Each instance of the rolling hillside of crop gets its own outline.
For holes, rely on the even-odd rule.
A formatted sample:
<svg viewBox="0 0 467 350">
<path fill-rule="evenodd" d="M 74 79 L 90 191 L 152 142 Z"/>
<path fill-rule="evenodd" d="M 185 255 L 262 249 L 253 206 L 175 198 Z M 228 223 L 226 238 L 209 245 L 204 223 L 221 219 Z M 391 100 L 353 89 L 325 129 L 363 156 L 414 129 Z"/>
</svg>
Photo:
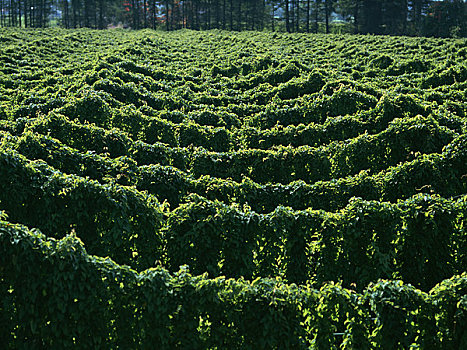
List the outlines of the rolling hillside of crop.
<svg viewBox="0 0 467 350">
<path fill-rule="evenodd" d="M 302 349 L 409 349 L 463 349 L 467 344 L 467 40 L 374 36 L 292 34 L 185 30 L 172 32 L 108 30 L 20 30 L 2 28 L 0 34 L 0 342 L 7 349 Z"/>
</svg>

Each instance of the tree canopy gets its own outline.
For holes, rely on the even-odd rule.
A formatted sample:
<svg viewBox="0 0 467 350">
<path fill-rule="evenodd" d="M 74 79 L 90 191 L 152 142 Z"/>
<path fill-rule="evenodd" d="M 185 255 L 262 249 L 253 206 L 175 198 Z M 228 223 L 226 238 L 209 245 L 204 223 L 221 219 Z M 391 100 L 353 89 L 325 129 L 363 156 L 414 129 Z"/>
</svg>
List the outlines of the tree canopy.
<svg viewBox="0 0 467 350">
<path fill-rule="evenodd" d="M 170 30 L 186 28 L 199 30 L 222 29 L 241 31 L 246 30 L 265 30 L 295 32 L 354 33 L 362 33 L 396 35 L 413 35 L 451 37 L 467 37 L 467 3 L 463 0 L 446 0 L 442 1 L 424 0 L 0 0 L 0 27 L 38 27 L 61 26 L 67 28 L 85 27 L 102 29 L 114 26 L 136 29 L 147 28 Z"/>
</svg>

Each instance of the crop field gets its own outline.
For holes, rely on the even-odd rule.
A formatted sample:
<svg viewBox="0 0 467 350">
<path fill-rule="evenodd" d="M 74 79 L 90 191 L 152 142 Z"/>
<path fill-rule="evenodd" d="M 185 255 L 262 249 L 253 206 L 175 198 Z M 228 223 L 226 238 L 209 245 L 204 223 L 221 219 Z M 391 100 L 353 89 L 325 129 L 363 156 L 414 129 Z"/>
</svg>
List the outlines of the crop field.
<svg viewBox="0 0 467 350">
<path fill-rule="evenodd" d="M 401 37 L 208 31 L 43 30 L 0 29 L 0 344 L 6 349 L 467 349 L 467 40 Z"/>
</svg>

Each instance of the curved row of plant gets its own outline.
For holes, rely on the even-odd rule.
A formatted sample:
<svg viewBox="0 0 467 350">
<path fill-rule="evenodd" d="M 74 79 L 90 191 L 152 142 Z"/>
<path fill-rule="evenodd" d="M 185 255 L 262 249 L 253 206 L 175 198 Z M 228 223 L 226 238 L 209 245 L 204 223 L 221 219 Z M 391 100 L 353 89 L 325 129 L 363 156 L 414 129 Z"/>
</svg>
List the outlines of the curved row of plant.
<svg viewBox="0 0 467 350">
<path fill-rule="evenodd" d="M 136 40 L 141 47 L 137 49 L 120 44 L 120 48 L 101 44 L 99 48 L 108 54 L 98 60 L 101 64 L 98 68 L 107 68 L 118 73 L 123 78 L 127 77 L 121 73 L 131 76 L 135 75 L 139 81 L 148 79 L 168 81 L 190 79 L 200 81 L 199 75 L 203 74 L 204 80 L 212 75 L 214 81 L 221 81 L 228 87 L 239 89 L 252 86 L 260 86 L 265 83 L 273 83 L 290 80 L 312 69 L 315 65 L 311 62 L 304 64 L 305 60 L 295 59 L 291 65 L 289 57 L 281 57 L 262 52 L 243 56 L 235 54 L 225 62 L 221 57 L 205 57 L 213 62 L 213 68 L 207 72 L 190 67 L 193 63 L 192 56 L 207 49 L 202 44 L 195 49 L 192 42 L 183 49 L 179 51 L 175 61 L 179 64 L 174 71 L 178 70 L 181 74 L 160 74 L 164 71 L 157 66 L 170 66 L 163 56 L 168 54 L 163 51 L 174 51 L 181 48 L 172 40 L 169 46 L 167 39 L 147 33 L 139 36 L 143 40 Z M 363 76 L 372 74 L 374 78 L 396 78 L 406 75 L 411 75 L 423 88 L 434 87 L 444 84 L 463 81 L 466 75 L 465 66 L 455 64 L 453 57 L 444 61 L 438 57 L 433 57 L 432 52 L 422 50 L 425 59 L 402 60 L 398 62 L 386 54 L 378 54 L 370 55 L 366 52 L 360 52 L 363 57 L 344 57 L 324 55 L 312 57 L 316 60 L 333 61 L 343 61 L 345 65 L 341 72 L 357 79 Z M 22 63 L 25 53 L 30 61 L 42 61 L 57 50 L 56 44 L 49 48 L 50 40 L 47 44 L 43 40 L 34 42 L 38 47 L 32 50 L 25 45 L 16 47 L 17 50 L 6 50 L 9 55 L 7 62 L 15 59 Z M 308 56 L 318 48 L 319 44 L 315 41 L 307 50 L 302 50 L 301 55 L 294 52 L 295 57 Z M 145 53 L 154 56 L 147 60 L 156 68 L 135 62 Z M 61 41 L 62 45 L 75 54 L 79 51 L 79 45 L 70 45 Z M 226 52 L 225 47 L 232 38 L 224 37 L 221 45 Z M 79 38 L 78 43 L 92 44 L 88 38 Z M 462 48 L 458 45 L 451 48 L 451 52 L 462 52 Z M 327 43 L 327 51 L 332 47 L 335 52 L 336 43 Z M 295 45 L 303 44 L 305 38 L 301 38 Z M 262 49 L 272 49 L 262 44 Z M 347 51 L 351 45 L 347 47 L 340 51 Z M 153 45 L 157 45 L 159 50 L 155 50 Z M 90 65 L 89 70 L 98 64 Z M 222 33 L 216 33 L 217 36 L 222 37 Z M 102 63 L 107 58 L 106 65 Z M 261 38 L 263 42 L 268 38 Z M 265 45 L 275 47 L 269 43 Z M 428 72 L 433 74 L 419 74 Z M 41 49 L 46 51 L 41 54 Z M 112 40 L 117 39 L 113 35 Z M 94 59 L 90 57 L 87 61 Z M 367 68 L 367 72 L 363 72 Z"/>
<path fill-rule="evenodd" d="M 3 150 L 1 160 L 2 178 L 0 192 L 0 204 L 10 216 L 11 220 L 63 235 L 73 230 L 82 238 L 92 252 L 104 256 L 108 255 L 120 262 L 140 268 L 151 266 L 158 260 L 171 269 L 188 263 L 195 273 L 209 272 L 213 275 L 242 276 L 246 277 L 279 275 L 293 282 L 340 280 L 347 284 L 356 283 L 360 286 L 380 277 L 400 278 L 427 289 L 444 278 L 462 270 L 466 264 L 464 231 L 466 215 L 465 196 L 455 201 L 427 195 L 418 195 L 397 204 L 359 200 L 352 200 L 342 211 L 335 213 L 311 210 L 297 211 L 279 206 L 269 214 L 257 214 L 246 207 L 242 209 L 234 205 L 230 206 L 193 195 L 187 198 L 187 202 L 169 213 L 164 225 L 163 209 L 153 198 L 128 188 L 113 184 L 101 184 L 73 175 L 66 175 L 40 162 L 27 160 L 13 151 Z"/>
<path fill-rule="evenodd" d="M 120 263 L 140 268 L 147 268 L 154 265 L 155 261 L 162 259 L 164 243 L 160 231 L 164 223 L 164 207 L 153 197 L 129 187 L 125 187 L 112 183 L 101 184 L 95 181 L 72 174 L 65 174 L 51 167 L 42 161 L 30 161 L 15 151 L 2 148 L 0 155 L 0 207 L 7 212 L 12 221 L 39 228 L 47 232 L 51 232 L 61 237 L 73 231 L 82 239 L 92 253 L 101 256 L 111 256 Z"/>
<path fill-rule="evenodd" d="M 103 183 L 115 181 L 122 185 L 135 185 L 138 190 L 147 190 L 161 201 L 167 200 L 173 208 L 178 206 L 185 196 L 191 193 L 196 193 L 213 200 L 219 200 L 227 204 L 234 202 L 241 204 L 247 204 L 256 212 L 271 212 L 279 205 L 289 206 L 295 209 L 313 208 L 334 211 L 345 206 L 350 198 L 356 196 L 369 200 L 395 201 L 406 198 L 420 191 L 435 193 L 447 197 L 465 193 L 467 182 L 467 154 L 467 137 L 463 135 L 456 138 L 440 154 L 418 155 L 414 159 L 371 175 L 366 171 L 344 178 L 316 182 L 310 185 L 301 181 L 285 184 L 270 184 L 262 185 L 249 180 L 238 182 L 206 176 L 196 179 L 188 173 L 179 170 L 170 166 L 154 165 L 138 167 L 135 161 L 127 156 L 112 158 L 90 152 L 82 153 L 63 144 L 59 141 L 44 135 L 27 132 L 19 136 L 12 136 L 5 132 L 0 136 L 5 150 L 11 148 L 32 160 L 41 159 L 62 172 L 90 178 Z"/>
<path fill-rule="evenodd" d="M 77 347 L 99 349 L 117 348 L 134 349 L 153 349 L 155 344 L 161 349 L 185 348 L 198 349 L 231 348 L 253 349 L 258 348 L 330 349 L 339 347 L 343 349 L 402 348 L 416 347 L 425 348 L 460 349 L 465 340 L 467 278 L 465 274 L 446 279 L 426 293 L 400 281 L 383 280 L 369 285 L 359 294 L 332 283 L 326 283 L 318 290 L 309 285 L 299 287 L 283 283 L 280 279 L 257 279 L 251 282 L 241 279 L 209 278 L 205 275 L 193 276 L 185 267 L 173 274 L 160 267 L 140 272 L 116 264 L 111 260 L 87 254 L 80 240 L 73 234 L 59 240 L 50 239 L 35 231 L 0 220 L 0 268 L 2 272 L 0 307 L 0 342 L 7 348 L 68 348 Z"/>
<path fill-rule="evenodd" d="M 259 183 L 276 182 L 285 184 L 297 180 L 312 182 L 355 174 L 361 170 L 368 169 L 373 173 L 406 160 L 417 152 L 426 153 L 438 152 L 454 138 L 456 134 L 437 123 L 433 118 L 416 117 L 406 120 L 396 120 L 384 131 L 375 135 L 364 134 L 347 142 L 335 142 L 316 148 L 304 146 L 296 148 L 283 147 L 272 150 L 253 150 L 248 149 L 225 153 L 208 152 L 202 149 L 173 148 L 160 144 L 148 145 L 139 141 L 133 141 L 116 130 L 109 131 L 88 125 L 72 122 L 62 116 L 53 114 L 43 118 L 38 118 L 30 124 L 26 123 L 27 129 L 44 134 L 49 134 L 68 145 L 82 151 L 92 150 L 101 153 L 109 152 L 112 158 L 131 154 L 139 165 L 150 164 L 172 165 L 182 170 L 191 172 L 193 176 L 209 175 L 220 178 L 231 178 L 236 181 L 240 181 L 246 176 Z M 100 138 L 95 138 L 100 134 Z"/>
<path fill-rule="evenodd" d="M 188 264 L 195 273 L 209 272 L 211 276 L 248 277 L 281 276 L 291 282 L 303 283 L 307 281 L 341 281 L 347 286 L 353 285 L 359 287 L 379 278 L 400 278 L 426 290 L 445 278 L 464 271 L 467 262 L 465 232 L 467 215 L 466 196 L 462 196 L 457 200 L 447 200 L 437 196 L 419 194 L 395 204 L 376 201 L 366 201 L 358 198 L 351 200 L 347 206 L 337 213 L 312 210 L 295 211 L 289 208 L 279 207 L 269 214 L 257 214 L 247 207 L 230 206 L 193 195 L 187 198 L 187 202 L 169 213 L 165 228 L 167 244 L 167 267 L 175 271 L 181 264 Z"/>
<path fill-rule="evenodd" d="M 219 109 L 208 105 L 203 109 L 197 104 L 192 104 L 195 109 L 187 113 L 179 110 L 164 110 L 165 106 L 160 106 L 156 109 L 146 105 L 139 108 L 127 106 L 130 100 L 127 96 L 121 97 L 126 104 L 116 100 L 107 92 L 83 89 L 76 93 L 76 97 L 30 97 L 17 104 L 14 110 L 4 112 L 6 117 L 12 118 L 31 117 L 40 113 L 47 113 L 54 110 L 73 119 L 94 123 L 98 126 L 109 129 L 114 127 L 128 133 L 131 137 L 148 143 L 163 142 L 171 146 L 186 146 L 190 144 L 217 151 L 226 151 L 234 148 L 254 146 L 244 143 L 249 139 L 242 136 L 245 122 L 250 132 L 257 130 L 264 141 L 262 147 L 267 144 L 272 135 L 265 130 L 258 129 L 266 120 L 270 120 L 272 128 L 276 123 L 278 117 L 287 120 L 288 130 L 282 138 L 280 130 L 275 132 L 275 139 L 284 145 L 297 143 L 296 135 L 290 135 L 291 130 L 298 129 L 300 134 L 304 132 L 303 126 L 297 128 L 293 124 L 317 122 L 307 134 L 317 129 L 318 134 L 310 140 L 301 139 L 303 144 L 320 145 L 320 138 L 333 140 L 333 134 L 328 135 L 328 128 L 337 128 L 341 118 L 334 117 L 355 113 L 356 111 L 329 112 L 328 102 L 323 102 L 323 98 L 338 99 L 333 103 L 341 109 L 345 106 L 344 101 L 334 96 L 342 91 L 342 86 L 336 93 L 330 92 L 330 96 L 297 101 L 294 106 L 281 106 L 277 103 L 268 106 L 259 112 L 252 111 L 243 122 L 236 116 L 239 112 L 233 104 Z M 359 132 L 378 132 L 383 130 L 391 120 L 397 117 L 412 116 L 419 114 L 428 115 L 429 111 L 410 96 L 399 96 L 391 97 L 384 95 L 367 114 L 356 118 L 355 122 Z M 347 128 L 349 133 L 342 135 L 342 131 L 334 131 L 336 139 L 343 139 L 358 135 L 353 128 Z M 307 115 L 315 115 L 318 119 L 309 121 Z M 346 123 L 340 126 L 349 126 L 350 118 L 344 118 Z M 161 98 L 161 101 L 167 102 L 167 98 Z M 187 105 L 182 110 L 190 109 Z M 349 84 L 348 80 L 341 83 Z"/>
<path fill-rule="evenodd" d="M 426 119 L 421 116 L 406 120 L 398 119 L 392 122 L 387 129 L 376 135 L 363 134 L 351 140 L 335 142 L 316 148 L 306 146 L 296 147 L 282 147 L 272 150 L 259 150 L 251 149 L 228 153 L 194 152 L 190 161 L 190 166 L 182 170 L 187 170 L 194 176 L 208 175 L 220 178 L 230 178 L 236 181 L 241 181 L 245 176 L 258 183 L 280 183 L 285 184 L 297 180 L 301 180 L 311 183 L 316 181 L 342 177 L 355 174 L 364 169 L 368 169 L 372 172 L 377 172 L 390 166 L 406 160 L 414 153 L 437 153 L 452 140 L 455 134 L 451 131 L 440 126 L 432 119 Z"/>
</svg>

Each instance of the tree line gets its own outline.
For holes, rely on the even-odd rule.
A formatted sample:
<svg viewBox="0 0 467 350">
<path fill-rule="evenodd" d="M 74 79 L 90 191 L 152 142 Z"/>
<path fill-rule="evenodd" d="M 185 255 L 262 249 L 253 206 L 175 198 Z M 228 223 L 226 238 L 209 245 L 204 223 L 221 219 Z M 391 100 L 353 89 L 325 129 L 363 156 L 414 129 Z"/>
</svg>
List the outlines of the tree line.
<svg viewBox="0 0 467 350">
<path fill-rule="evenodd" d="M 0 0 L 0 27 L 44 27 L 57 25 L 67 28 L 87 27 L 102 29 L 112 26 L 121 26 L 135 29 L 148 28 L 170 30 L 186 28 L 198 30 L 220 29 L 240 31 L 245 30 L 266 30 L 291 32 L 324 33 L 342 32 L 399 35 L 448 36 L 463 37 L 467 36 L 467 2 L 463 0 L 445 0 L 441 1 L 425 0 Z"/>
</svg>

